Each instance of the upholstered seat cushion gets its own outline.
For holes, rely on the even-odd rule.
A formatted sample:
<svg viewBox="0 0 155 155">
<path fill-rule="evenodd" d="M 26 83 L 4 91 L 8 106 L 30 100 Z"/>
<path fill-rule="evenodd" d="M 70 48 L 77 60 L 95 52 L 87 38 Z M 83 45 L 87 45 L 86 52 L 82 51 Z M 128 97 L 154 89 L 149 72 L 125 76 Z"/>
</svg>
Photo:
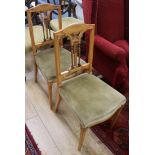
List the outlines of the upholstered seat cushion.
<svg viewBox="0 0 155 155">
<path fill-rule="evenodd" d="M 62 18 L 62 28 L 64 28 L 72 24 L 79 23 L 83 23 L 83 21 L 75 18 L 73 17 L 66 17 Z M 56 31 L 59 30 L 58 21 L 58 19 L 54 19 L 50 21 L 50 25 L 52 29 L 52 30 Z"/>
<path fill-rule="evenodd" d="M 109 118 L 126 102 L 126 98 L 121 94 L 117 91 L 104 82 L 99 79 L 93 75 L 89 74 L 86 73 L 78 76 L 69 80 L 65 81 L 60 89 L 60 94 L 65 101 L 71 108 L 75 113 L 79 119 L 83 127 L 90 127 L 99 123 L 103 122 Z"/>
<path fill-rule="evenodd" d="M 36 61 L 37 64 L 42 73 L 49 82 L 55 79 L 56 78 L 55 63 L 54 48 L 48 48 L 46 49 L 40 50 L 35 57 Z M 71 60 L 71 53 L 67 50 L 63 48 L 61 50 L 61 67 L 62 71 L 64 71 L 68 69 L 69 69 Z M 82 59 L 81 62 L 82 64 L 85 63 Z"/>
<path fill-rule="evenodd" d="M 44 41 L 44 37 L 43 30 L 42 26 L 38 25 L 34 26 L 33 27 L 34 36 L 35 44 L 37 44 Z M 30 38 L 29 27 L 26 27 L 25 30 L 25 52 L 33 51 L 32 50 L 31 39 Z M 51 34 L 51 38 L 53 38 L 53 31 L 50 30 Z M 46 38 L 46 35 L 45 36 Z"/>
<path fill-rule="evenodd" d="M 55 59 L 54 52 L 54 48 L 49 48 L 42 50 L 40 52 L 39 51 L 35 57 L 36 61 L 37 64 L 42 73 L 48 81 L 51 81 L 56 78 L 55 65 Z M 61 58 L 62 70 L 64 71 L 68 68 L 70 67 L 70 63 L 71 59 L 70 52 L 67 50 L 63 48 L 62 47 L 61 53 L 62 51 Z"/>
</svg>

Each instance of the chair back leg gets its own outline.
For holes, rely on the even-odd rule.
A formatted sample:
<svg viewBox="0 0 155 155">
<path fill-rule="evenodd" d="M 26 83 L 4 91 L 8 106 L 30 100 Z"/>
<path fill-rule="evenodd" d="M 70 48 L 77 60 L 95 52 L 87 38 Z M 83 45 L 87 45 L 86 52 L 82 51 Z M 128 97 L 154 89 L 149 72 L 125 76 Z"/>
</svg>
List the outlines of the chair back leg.
<svg viewBox="0 0 155 155">
<path fill-rule="evenodd" d="M 35 75 L 34 74 L 35 78 L 35 82 L 38 82 L 37 76 L 38 72 L 38 67 L 35 61 L 34 63 Z"/>
<path fill-rule="evenodd" d="M 52 82 L 48 82 L 48 95 L 50 106 L 51 111 L 52 109 Z"/>
</svg>

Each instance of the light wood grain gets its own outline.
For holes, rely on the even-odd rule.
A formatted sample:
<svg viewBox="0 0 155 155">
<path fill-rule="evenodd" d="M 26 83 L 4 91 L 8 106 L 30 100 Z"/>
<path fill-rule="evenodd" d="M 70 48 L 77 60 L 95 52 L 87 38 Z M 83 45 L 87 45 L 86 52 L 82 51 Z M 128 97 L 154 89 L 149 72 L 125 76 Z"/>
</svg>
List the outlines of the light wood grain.
<svg viewBox="0 0 155 155">
<path fill-rule="evenodd" d="M 78 147 L 78 150 L 81 151 L 81 148 L 83 144 L 85 136 L 87 129 L 88 128 L 83 128 L 81 127 L 80 131 L 80 135 Z"/>
<path fill-rule="evenodd" d="M 34 108 L 30 100 L 29 101 L 29 96 L 28 98 L 27 94 L 25 94 L 25 104 L 26 102 L 25 107 L 25 120 L 27 120 L 32 118 L 38 115 L 37 114 L 37 113 Z"/>
<path fill-rule="evenodd" d="M 39 148 L 42 153 L 42 155 L 61 155 L 61 154 L 53 140 L 50 137 L 50 136 L 45 127 L 38 116 L 36 117 L 35 117 L 31 119 L 26 121 L 26 123 L 29 129 L 35 140 L 38 145 Z"/>
<path fill-rule="evenodd" d="M 47 4 L 40 4 L 27 10 L 27 13 L 42 12 L 45 12 L 58 9 L 60 6 L 59 5 L 55 5 L 46 3 Z"/>
</svg>

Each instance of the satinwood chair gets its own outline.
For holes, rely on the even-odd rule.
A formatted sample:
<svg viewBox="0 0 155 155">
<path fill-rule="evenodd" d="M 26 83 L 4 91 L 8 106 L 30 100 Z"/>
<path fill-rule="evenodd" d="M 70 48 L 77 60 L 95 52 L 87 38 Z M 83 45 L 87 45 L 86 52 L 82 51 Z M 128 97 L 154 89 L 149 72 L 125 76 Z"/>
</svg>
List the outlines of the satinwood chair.
<svg viewBox="0 0 155 155">
<path fill-rule="evenodd" d="M 68 17 L 70 17 L 72 14 L 74 18 L 75 16 L 76 18 L 76 14 L 75 7 L 76 9 L 76 4 L 70 0 L 55 0 L 57 1 L 54 0 L 50 1 L 52 0 L 47 0 L 47 3 L 51 3 L 57 5 L 61 5 L 62 14 L 64 15 L 64 14 L 68 13 Z M 57 15 L 56 11 L 55 14 Z"/>
<path fill-rule="evenodd" d="M 68 12 L 68 17 L 63 17 L 62 20 L 62 28 L 64 28 L 70 25 L 80 23 L 85 23 L 82 20 L 78 19 L 77 20 L 76 12 L 76 8 L 75 10 L 76 4 L 74 3 L 70 0 L 62 0 L 56 1 L 54 0 L 53 3 L 55 4 L 59 4 L 61 7 L 61 14 L 63 15 Z M 58 20 L 57 22 L 58 19 L 52 19 L 51 17 L 50 26 L 53 31 L 55 31 L 59 30 L 58 24 Z M 49 2 L 51 1 L 47 0 L 48 3 L 51 3 Z M 56 14 L 57 14 L 57 12 L 53 12 Z M 70 15 L 74 14 L 73 15 L 73 16 Z"/>
<path fill-rule="evenodd" d="M 111 126 L 112 128 L 120 112 L 126 101 L 126 98 L 121 94 L 103 81 L 91 74 L 92 70 L 93 53 L 94 39 L 94 32 L 95 24 L 75 24 L 63 29 L 58 31 L 54 33 L 54 46 L 55 54 L 56 68 L 57 86 L 56 103 L 55 108 L 55 112 L 57 112 L 59 104 L 62 98 L 70 108 L 76 115 L 80 122 L 81 129 L 80 134 L 80 138 L 78 146 L 78 150 L 80 151 L 83 144 L 84 139 L 86 131 L 88 128 L 103 122 L 111 118 L 113 120 Z M 70 38 L 71 48 L 71 58 L 70 67 L 65 71 L 61 71 L 61 50 L 63 50 L 62 45 L 60 44 L 62 37 L 66 37 Z M 80 45 L 82 36 L 85 31 L 89 31 L 90 38 L 88 56 L 88 62 L 83 64 L 81 63 L 80 58 Z"/>
<path fill-rule="evenodd" d="M 53 35 L 53 31 L 51 31 L 49 26 L 50 16 L 51 16 L 53 11 L 56 10 L 58 11 L 58 28 L 61 29 L 62 27 L 61 12 L 61 8 L 59 5 L 45 4 L 40 4 L 36 6 L 27 10 L 28 22 L 32 48 L 34 60 L 35 78 L 35 82 L 37 82 L 37 78 L 38 68 L 39 68 L 42 74 L 45 78 L 47 82 L 48 86 L 48 93 L 50 105 L 50 106 L 52 110 L 52 85 L 56 80 L 55 66 L 54 55 L 54 49 L 50 47 L 54 44 Z M 64 70 L 68 62 L 69 57 L 70 59 L 70 54 L 67 50 L 63 49 L 62 54 L 62 59 L 63 65 L 62 69 Z M 42 24 L 40 25 L 33 26 L 32 19 L 32 15 L 35 13 L 39 14 Z"/>
</svg>

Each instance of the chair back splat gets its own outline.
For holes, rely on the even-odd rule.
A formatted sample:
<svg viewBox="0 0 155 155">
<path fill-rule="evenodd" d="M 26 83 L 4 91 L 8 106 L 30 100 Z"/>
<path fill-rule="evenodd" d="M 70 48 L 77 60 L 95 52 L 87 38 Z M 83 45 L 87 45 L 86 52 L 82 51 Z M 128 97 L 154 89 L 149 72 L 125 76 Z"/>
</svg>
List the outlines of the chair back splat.
<svg viewBox="0 0 155 155">
<path fill-rule="evenodd" d="M 62 81 L 69 78 L 73 76 L 84 72 L 89 72 L 89 74 L 92 70 L 93 51 L 94 41 L 94 33 L 95 25 L 93 24 L 74 24 L 64 29 L 58 31 L 54 33 L 54 45 L 55 53 L 56 69 L 57 81 L 59 86 L 60 86 Z M 60 52 L 61 50 L 61 40 L 65 37 L 66 37 L 70 40 L 71 52 L 71 64 L 68 70 L 61 72 Z M 81 60 L 80 58 L 81 54 L 81 50 L 80 46 L 82 37 L 83 35 L 86 31 L 90 31 L 90 34 L 91 38 L 89 44 L 89 58 L 87 63 L 81 64 Z"/>
<path fill-rule="evenodd" d="M 47 4 L 40 4 L 36 6 L 27 10 L 27 12 L 29 28 L 31 39 L 32 47 L 34 56 L 36 53 L 37 49 L 46 45 L 52 45 L 54 42 L 52 38 L 53 38 L 51 29 L 50 28 L 50 21 L 52 17 L 52 13 L 54 10 L 58 11 L 58 25 L 60 30 L 62 27 L 61 7 L 59 5 Z M 42 26 L 42 34 L 43 32 L 42 40 L 36 41 L 34 33 L 33 27 L 32 16 L 37 13 L 40 21 L 40 25 Z"/>
</svg>

